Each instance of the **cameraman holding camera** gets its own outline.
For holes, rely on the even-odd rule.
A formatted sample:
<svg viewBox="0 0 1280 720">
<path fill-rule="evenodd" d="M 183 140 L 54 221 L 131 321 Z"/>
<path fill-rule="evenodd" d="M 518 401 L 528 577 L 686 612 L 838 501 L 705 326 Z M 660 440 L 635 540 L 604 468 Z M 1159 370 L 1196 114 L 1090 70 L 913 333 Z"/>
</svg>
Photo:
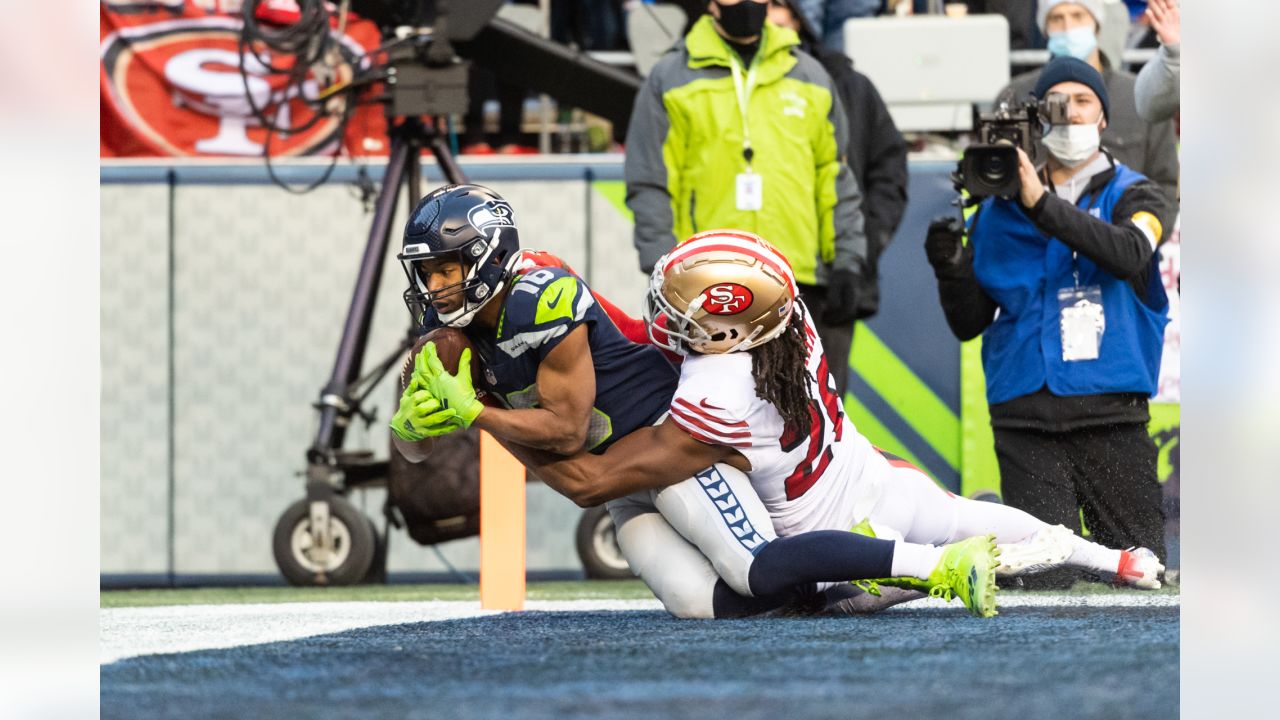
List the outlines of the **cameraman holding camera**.
<svg viewBox="0 0 1280 720">
<path fill-rule="evenodd" d="M 1010 197 L 987 197 L 969 220 L 969 243 L 963 244 L 964 225 L 956 218 L 935 220 L 929 227 L 925 251 L 938 279 L 941 303 L 952 331 L 962 342 L 983 334 L 982 357 L 1004 501 L 1041 519 L 1079 531 L 1079 508 L 1096 542 L 1116 547 L 1144 547 L 1164 558 L 1163 523 L 1156 448 L 1148 433 L 1148 398 L 1155 392 L 1168 306 L 1155 252 L 1176 212 L 1158 185 L 1100 150 L 1099 134 L 1108 122 L 1109 100 L 1102 76 L 1089 63 L 1063 56 L 1045 66 L 1033 93 L 1043 106 L 1065 103 L 1066 124 L 1051 125 L 1042 140 L 1049 153 L 1045 170 L 1039 172 L 1022 146 L 1017 149 L 1019 185 Z M 1034 149 L 1034 137 L 1021 144 Z"/>
</svg>

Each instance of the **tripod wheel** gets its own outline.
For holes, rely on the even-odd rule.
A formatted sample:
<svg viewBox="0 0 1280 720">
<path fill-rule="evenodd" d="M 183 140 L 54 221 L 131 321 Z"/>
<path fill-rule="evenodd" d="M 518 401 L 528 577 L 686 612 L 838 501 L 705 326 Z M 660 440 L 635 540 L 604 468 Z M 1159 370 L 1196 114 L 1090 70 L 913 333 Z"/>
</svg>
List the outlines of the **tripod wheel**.
<svg viewBox="0 0 1280 720">
<path fill-rule="evenodd" d="M 353 585 L 362 581 L 368 574 L 373 564 L 377 541 L 372 522 L 361 512 L 343 498 L 336 495 L 328 499 L 328 546 L 319 545 L 312 530 L 311 503 L 305 499 L 297 501 L 288 507 L 278 521 L 273 534 L 273 551 L 278 568 L 289 583 L 296 586 Z"/>
<path fill-rule="evenodd" d="M 576 530 L 576 548 L 587 578 L 610 580 L 628 579 L 634 576 L 617 543 L 615 528 L 608 510 L 603 506 L 597 506 L 584 511 Z"/>
</svg>

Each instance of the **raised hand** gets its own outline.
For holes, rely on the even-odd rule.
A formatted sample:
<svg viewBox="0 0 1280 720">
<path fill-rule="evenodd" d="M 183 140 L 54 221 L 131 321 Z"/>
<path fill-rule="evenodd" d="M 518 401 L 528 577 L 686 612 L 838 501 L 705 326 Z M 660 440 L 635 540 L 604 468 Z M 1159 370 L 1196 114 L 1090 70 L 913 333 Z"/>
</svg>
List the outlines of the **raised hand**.
<svg viewBox="0 0 1280 720">
<path fill-rule="evenodd" d="M 1148 7 L 1145 13 L 1152 27 L 1163 45 L 1176 45 L 1180 43 L 1180 8 L 1177 0 L 1149 0 Z"/>
</svg>

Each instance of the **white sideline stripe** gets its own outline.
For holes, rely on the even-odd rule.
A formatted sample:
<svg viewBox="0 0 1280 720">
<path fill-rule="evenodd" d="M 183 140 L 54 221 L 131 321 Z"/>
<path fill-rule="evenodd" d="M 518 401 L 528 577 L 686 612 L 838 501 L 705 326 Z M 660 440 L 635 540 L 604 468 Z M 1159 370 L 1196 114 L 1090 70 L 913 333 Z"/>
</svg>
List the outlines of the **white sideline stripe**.
<svg viewBox="0 0 1280 720">
<path fill-rule="evenodd" d="M 100 642 L 100 663 L 104 664 L 133 656 L 227 648 L 297 639 L 367 627 L 479 617 L 497 612 L 481 610 L 478 601 L 425 601 L 421 602 L 338 602 L 195 605 L 101 609 L 99 614 Z M 571 601 L 530 601 L 525 606 L 530 610 L 578 611 L 601 610 L 641 610 L 662 609 L 657 600 L 575 600 Z"/>
<path fill-rule="evenodd" d="M 497 613 L 480 609 L 478 601 L 426 601 L 418 602 L 328 602 L 167 606 L 100 609 L 100 665 L 136 656 L 229 648 L 298 639 L 368 627 L 473 618 Z M 1073 596 L 1008 594 L 1000 596 L 999 608 L 1034 607 L 1180 607 L 1179 595 L 1145 595 L 1133 594 Z M 615 611 L 662 610 L 661 604 L 655 599 L 639 600 L 599 600 L 531 601 L 525 604 L 529 611 Z M 926 598 L 884 612 L 893 612 L 922 607 L 949 607 L 944 601 Z M 949 606 L 962 610 L 957 601 Z"/>
</svg>

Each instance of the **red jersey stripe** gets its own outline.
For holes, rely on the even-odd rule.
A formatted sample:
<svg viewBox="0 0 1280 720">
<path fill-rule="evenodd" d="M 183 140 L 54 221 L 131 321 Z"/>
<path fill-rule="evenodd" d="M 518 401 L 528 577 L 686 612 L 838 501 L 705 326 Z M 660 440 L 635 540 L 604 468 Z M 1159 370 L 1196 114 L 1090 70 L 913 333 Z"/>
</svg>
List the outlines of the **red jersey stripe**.
<svg viewBox="0 0 1280 720">
<path fill-rule="evenodd" d="M 709 412 L 704 408 L 713 406 L 704 405 L 701 407 L 693 404 L 682 398 L 673 398 L 673 405 L 677 404 L 686 411 L 706 420 L 725 426 L 727 428 L 744 428 L 749 427 L 745 421 L 731 421 L 717 416 Z"/>
<path fill-rule="evenodd" d="M 735 439 L 750 439 L 751 435 L 749 432 L 732 433 L 725 433 L 707 425 L 696 418 L 688 416 L 673 406 L 669 417 L 675 422 L 692 435 L 699 436 L 707 436 L 715 439 L 706 441 L 712 444 L 719 444 L 737 447 L 750 447 L 750 443 L 735 442 Z"/>
<path fill-rule="evenodd" d="M 682 421 L 672 414 L 671 419 L 693 438 L 706 444 L 726 446 L 738 448 L 749 448 L 751 443 L 741 443 L 728 441 L 708 436 L 686 425 Z"/>
</svg>

